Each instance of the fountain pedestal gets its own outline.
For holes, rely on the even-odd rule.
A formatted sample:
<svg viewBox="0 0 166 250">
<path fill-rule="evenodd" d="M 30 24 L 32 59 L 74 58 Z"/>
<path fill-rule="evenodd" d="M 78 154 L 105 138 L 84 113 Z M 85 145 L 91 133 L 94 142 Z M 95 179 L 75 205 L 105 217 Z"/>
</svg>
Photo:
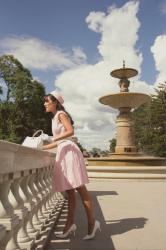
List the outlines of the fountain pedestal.
<svg viewBox="0 0 166 250">
<path fill-rule="evenodd" d="M 135 145 L 134 131 L 133 130 L 134 122 L 132 118 L 131 111 L 130 113 L 131 108 L 123 107 L 125 108 L 119 108 L 119 115 L 118 115 L 116 120 L 117 132 L 117 143 L 115 149 L 115 154 L 121 154 L 136 153 L 137 151 L 137 149 Z"/>
</svg>

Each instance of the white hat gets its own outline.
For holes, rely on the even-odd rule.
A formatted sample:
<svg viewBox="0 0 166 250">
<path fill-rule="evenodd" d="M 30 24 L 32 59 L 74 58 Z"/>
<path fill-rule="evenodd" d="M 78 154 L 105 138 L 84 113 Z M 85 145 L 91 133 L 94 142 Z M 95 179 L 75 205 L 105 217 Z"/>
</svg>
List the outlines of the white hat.
<svg viewBox="0 0 166 250">
<path fill-rule="evenodd" d="M 56 98 L 60 103 L 61 105 L 65 102 L 64 101 L 62 97 L 58 92 L 54 91 L 53 90 L 50 94 Z"/>
</svg>

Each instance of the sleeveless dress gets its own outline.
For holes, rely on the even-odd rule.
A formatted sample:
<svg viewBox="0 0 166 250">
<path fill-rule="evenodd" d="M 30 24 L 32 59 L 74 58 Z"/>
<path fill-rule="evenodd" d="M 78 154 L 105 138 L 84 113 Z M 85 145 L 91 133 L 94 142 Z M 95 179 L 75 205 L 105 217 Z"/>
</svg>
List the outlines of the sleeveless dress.
<svg viewBox="0 0 166 250">
<path fill-rule="evenodd" d="M 57 142 L 58 146 L 57 147 L 56 155 L 54 172 L 53 181 L 53 190 L 57 192 L 59 192 L 76 188 L 81 186 L 89 182 L 87 174 L 85 162 L 82 153 L 76 143 L 74 142 L 69 138 L 65 138 L 65 139 L 58 141 Z M 60 113 L 64 113 L 67 117 L 68 115 L 63 111 L 58 111 L 52 120 L 52 130 L 53 136 L 55 139 L 57 135 L 59 135 L 65 131 L 65 129 L 63 125 L 58 118 Z"/>
</svg>

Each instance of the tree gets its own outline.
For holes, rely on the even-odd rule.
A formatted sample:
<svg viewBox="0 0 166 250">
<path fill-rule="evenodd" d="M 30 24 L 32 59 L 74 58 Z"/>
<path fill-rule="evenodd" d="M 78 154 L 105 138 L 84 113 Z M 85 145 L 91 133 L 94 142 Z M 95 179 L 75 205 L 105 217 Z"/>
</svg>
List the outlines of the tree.
<svg viewBox="0 0 166 250">
<path fill-rule="evenodd" d="M 81 151 L 82 153 L 85 149 L 84 148 L 78 140 L 77 145 Z"/>
<path fill-rule="evenodd" d="M 44 113 L 43 99 L 45 94 L 45 90 L 43 85 L 37 81 L 34 81 L 31 74 L 29 70 L 23 67 L 23 66 L 17 59 L 9 55 L 5 55 L 0 58 L 0 77 L 2 81 L 6 84 L 6 99 L 0 103 L 0 122 L 1 120 L 0 129 L 0 138 L 3 139 L 18 143 L 21 143 L 27 135 L 31 135 L 38 129 L 43 129 L 45 132 L 50 134 L 50 122 L 48 116 Z"/>
<path fill-rule="evenodd" d="M 0 94 L 2 94 L 3 93 L 2 86 L 0 86 Z"/>
<path fill-rule="evenodd" d="M 158 156 L 166 156 L 166 151 L 165 147 L 166 143 L 166 111 L 165 113 L 166 107 L 166 83 L 162 84 L 160 84 L 158 89 L 156 89 L 156 94 L 152 96 L 152 100 L 150 104 L 146 105 L 144 105 L 135 110 L 133 113 L 135 120 L 135 128 L 136 142 L 138 146 L 139 149 L 146 153 L 151 154 Z"/>
<path fill-rule="evenodd" d="M 7 90 L 6 101 L 8 102 L 11 98 L 18 99 L 23 99 L 23 96 L 25 96 L 28 88 L 30 87 L 28 86 L 31 82 L 32 78 L 32 76 L 29 70 L 23 67 L 23 65 L 15 58 L 11 55 L 4 55 L 0 57 L 0 78 L 3 79 L 4 83 L 6 84 Z M 22 87 L 24 86 L 25 88 Z"/>
<path fill-rule="evenodd" d="M 90 151 L 91 155 L 94 157 L 100 157 L 100 155 L 101 149 L 97 148 L 92 148 Z"/>
<path fill-rule="evenodd" d="M 110 152 L 113 153 L 115 152 L 116 143 L 116 139 L 114 138 L 113 138 L 109 141 L 110 143 Z"/>
</svg>

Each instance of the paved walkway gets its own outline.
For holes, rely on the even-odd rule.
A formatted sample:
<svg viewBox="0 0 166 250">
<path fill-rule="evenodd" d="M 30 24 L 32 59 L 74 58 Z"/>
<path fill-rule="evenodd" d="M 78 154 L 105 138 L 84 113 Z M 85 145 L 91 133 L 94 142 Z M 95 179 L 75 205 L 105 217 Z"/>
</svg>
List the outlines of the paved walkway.
<svg viewBox="0 0 166 250">
<path fill-rule="evenodd" d="M 66 216 L 66 212 L 65 210 L 61 216 L 60 221 L 58 226 L 52 234 L 48 245 L 47 250 L 59 249 L 68 250 L 134 250 L 166 250 L 166 181 L 120 180 L 92 180 L 87 186 L 91 193 L 94 203 L 94 208 L 96 216 L 100 221 L 101 223 L 102 232 L 97 234 L 95 239 L 87 242 L 83 241 L 82 238 L 86 233 L 86 219 L 84 210 L 79 197 L 77 197 L 77 204 L 76 222 L 78 229 L 75 237 L 71 237 L 70 239 L 60 240 L 55 237 L 55 232 L 62 230 Z"/>
</svg>

